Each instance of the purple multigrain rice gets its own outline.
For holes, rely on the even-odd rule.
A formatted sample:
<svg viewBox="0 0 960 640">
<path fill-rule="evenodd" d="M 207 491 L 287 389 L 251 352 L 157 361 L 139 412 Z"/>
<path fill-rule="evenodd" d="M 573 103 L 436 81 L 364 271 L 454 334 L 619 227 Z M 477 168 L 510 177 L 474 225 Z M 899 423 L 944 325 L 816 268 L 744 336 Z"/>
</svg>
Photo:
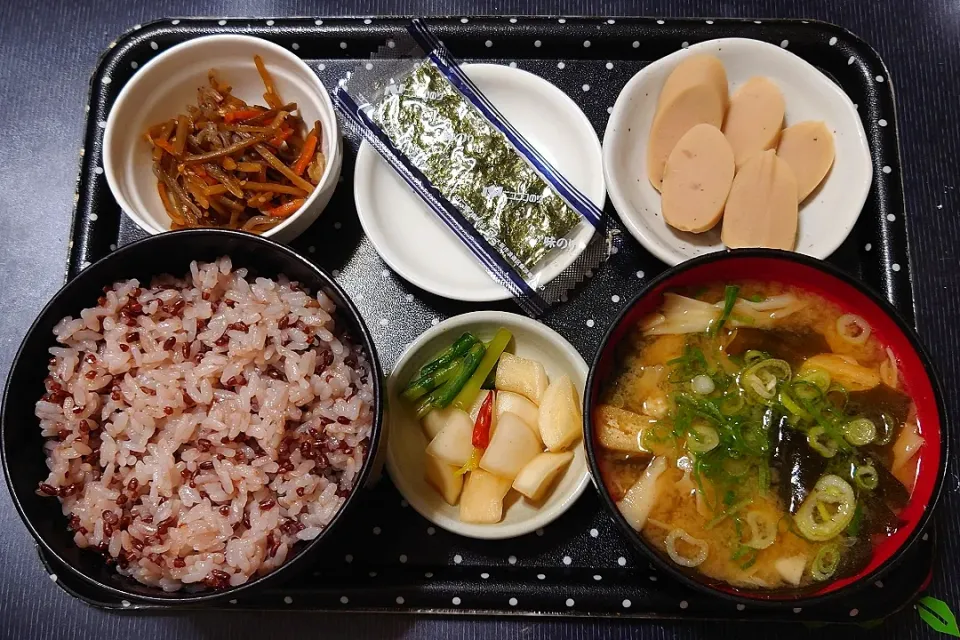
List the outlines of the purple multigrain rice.
<svg viewBox="0 0 960 640">
<path fill-rule="evenodd" d="M 276 281 L 252 277 L 225 258 L 209 264 L 193 263 L 185 280 L 163 276 L 146 288 L 133 280 L 106 287 L 96 306 L 63 320 L 53 329 L 59 344 L 51 349 L 44 395 L 37 405 L 50 474 L 39 485 L 38 494 L 60 498 L 77 546 L 100 550 L 120 573 L 171 592 L 191 583 L 218 589 L 243 583 L 282 564 L 293 544 L 316 537 L 339 510 L 363 463 L 372 424 L 373 395 L 367 358 L 334 322 L 335 306 L 322 292 L 315 297 L 281 276 Z"/>
</svg>

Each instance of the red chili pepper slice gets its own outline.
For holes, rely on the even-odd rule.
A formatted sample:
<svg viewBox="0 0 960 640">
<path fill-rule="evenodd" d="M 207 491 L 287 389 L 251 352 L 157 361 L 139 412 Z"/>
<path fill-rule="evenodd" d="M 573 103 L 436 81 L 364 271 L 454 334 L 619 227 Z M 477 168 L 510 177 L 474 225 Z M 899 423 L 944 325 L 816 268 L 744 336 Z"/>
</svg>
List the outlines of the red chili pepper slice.
<svg viewBox="0 0 960 640">
<path fill-rule="evenodd" d="M 480 449 L 485 449 L 489 445 L 490 433 L 490 429 L 492 422 L 492 413 L 494 396 L 494 392 L 489 392 L 486 398 L 482 404 L 477 417 L 472 435 L 472 445 Z"/>
</svg>

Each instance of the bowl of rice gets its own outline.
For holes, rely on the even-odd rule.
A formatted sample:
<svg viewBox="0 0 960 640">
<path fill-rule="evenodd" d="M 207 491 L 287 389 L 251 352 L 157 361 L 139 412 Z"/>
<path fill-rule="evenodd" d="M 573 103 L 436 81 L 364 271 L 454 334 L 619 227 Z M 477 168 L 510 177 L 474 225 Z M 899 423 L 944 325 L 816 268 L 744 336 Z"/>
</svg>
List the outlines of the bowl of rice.
<svg viewBox="0 0 960 640">
<path fill-rule="evenodd" d="M 118 249 L 66 284 L 43 309 L 22 343 L 8 378 L 0 419 L 3 469 L 15 506 L 39 545 L 76 574 L 120 597 L 169 604 L 216 600 L 274 581 L 309 564 L 308 557 L 324 551 L 323 539 L 342 518 L 374 465 L 382 418 L 381 370 L 370 334 L 352 301 L 327 273 L 286 247 L 252 234 L 205 228 L 157 235 Z"/>
</svg>

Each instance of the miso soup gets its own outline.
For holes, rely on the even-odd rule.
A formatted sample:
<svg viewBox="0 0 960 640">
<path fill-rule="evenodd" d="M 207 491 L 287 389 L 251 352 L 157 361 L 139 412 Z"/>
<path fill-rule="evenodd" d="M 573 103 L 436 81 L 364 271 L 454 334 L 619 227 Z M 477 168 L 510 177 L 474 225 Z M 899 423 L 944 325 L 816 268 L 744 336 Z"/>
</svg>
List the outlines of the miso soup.
<svg viewBox="0 0 960 640">
<path fill-rule="evenodd" d="M 923 448 L 914 405 L 899 376 L 896 359 L 862 319 L 807 291 L 777 284 L 742 281 L 665 294 L 663 304 L 617 345 L 617 365 L 592 416 L 602 480 L 628 522 L 652 545 L 675 564 L 738 588 L 770 590 L 802 588 L 854 575 L 869 563 L 876 543 L 900 527 L 899 514 L 910 498 Z"/>
</svg>

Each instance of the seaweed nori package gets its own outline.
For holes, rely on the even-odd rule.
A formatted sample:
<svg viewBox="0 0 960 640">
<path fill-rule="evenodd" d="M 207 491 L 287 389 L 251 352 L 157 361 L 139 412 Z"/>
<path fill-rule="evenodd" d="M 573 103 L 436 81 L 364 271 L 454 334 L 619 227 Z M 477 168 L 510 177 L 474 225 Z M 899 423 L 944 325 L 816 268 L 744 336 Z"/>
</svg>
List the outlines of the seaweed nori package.
<svg viewBox="0 0 960 640">
<path fill-rule="evenodd" d="M 458 63 L 420 20 L 412 21 L 408 37 L 398 38 L 381 50 L 376 72 L 367 65 L 353 72 L 336 88 L 335 101 L 348 126 L 356 130 L 374 147 L 477 258 L 492 277 L 503 285 L 529 314 L 537 316 L 607 258 L 610 246 L 604 213 L 569 182 L 513 128 L 463 73 Z"/>
</svg>

